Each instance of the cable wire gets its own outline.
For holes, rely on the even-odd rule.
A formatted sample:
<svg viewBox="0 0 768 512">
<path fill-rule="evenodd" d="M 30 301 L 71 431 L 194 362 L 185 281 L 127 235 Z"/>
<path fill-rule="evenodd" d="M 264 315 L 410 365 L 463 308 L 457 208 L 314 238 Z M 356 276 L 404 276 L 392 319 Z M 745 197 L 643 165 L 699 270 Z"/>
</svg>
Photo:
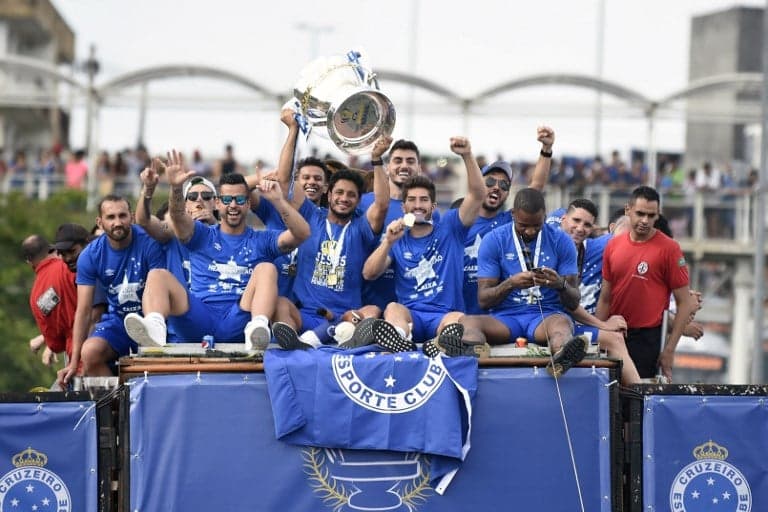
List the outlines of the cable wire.
<svg viewBox="0 0 768 512">
<path fill-rule="evenodd" d="M 576 464 L 575 456 L 569 427 L 564 407 L 564 403 L 559 383 L 559 378 L 553 375 L 557 395 L 567 441 L 572 469 L 575 479 L 581 512 L 585 512 L 585 508 L 581 485 Z M 550 364 L 554 372 L 554 352 L 552 348 L 550 336 L 548 331 L 545 327 L 545 334 L 550 354 Z M 541 293 L 536 297 L 539 308 L 541 318 L 543 323 L 545 319 L 542 305 Z"/>
</svg>

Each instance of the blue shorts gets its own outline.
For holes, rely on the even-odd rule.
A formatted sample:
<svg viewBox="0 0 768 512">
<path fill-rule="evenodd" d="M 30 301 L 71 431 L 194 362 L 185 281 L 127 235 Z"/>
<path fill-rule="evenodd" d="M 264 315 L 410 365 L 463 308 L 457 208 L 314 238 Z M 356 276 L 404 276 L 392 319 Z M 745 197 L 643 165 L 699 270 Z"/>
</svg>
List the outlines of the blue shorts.
<svg viewBox="0 0 768 512">
<path fill-rule="evenodd" d="M 124 326 L 123 317 L 113 313 L 105 313 L 100 320 L 95 326 L 93 331 L 87 338 L 92 338 L 96 337 L 105 339 L 110 347 L 117 353 L 119 357 L 126 356 L 131 352 L 138 353 L 138 344 L 129 337 Z"/>
<path fill-rule="evenodd" d="M 251 319 L 251 312 L 240 309 L 239 302 L 206 303 L 192 295 L 188 295 L 189 309 L 184 315 L 169 317 L 168 322 L 172 325 L 172 329 L 177 338 L 176 342 L 200 342 L 205 335 L 213 335 L 216 343 L 244 343 L 244 330 L 246 325 Z"/>
<path fill-rule="evenodd" d="M 421 343 L 429 340 L 435 337 L 440 323 L 447 313 L 441 312 L 425 312 L 410 309 L 410 312 L 413 320 L 412 325 L 412 340 L 417 343 Z"/>
<path fill-rule="evenodd" d="M 323 323 L 328 321 L 326 317 L 318 314 L 316 308 L 313 309 L 305 307 L 299 308 L 299 309 L 302 324 L 300 331 L 303 332 L 313 329 Z M 358 308 L 351 307 L 340 311 L 337 310 L 327 309 L 333 316 L 337 320 L 341 318 L 347 311 L 351 310 L 360 309 Z"/>
<path fill-rule="evenodd" d="M 316 312 L 305 308 L 299 310 L 301 318 L 301 327 L 302 328 L 298 329 L 299 333 L 314 329 L 316 327 L 326 320 L 326 318 L 317 314 Z M 340 318 L 343 313 L 333 312 L 335 318 Z"/>
<path fill-rule="evenodd" d="M 506 325 L 510 331 L 510 343 L 514 341 L 517 337 L 525 337 L 530 342 L 535 343 L 535 331 L 545 318 L 555 314 L 563 315 L 571 321 L 573 327 L 573 322 L 568 315 L 562 312 L 549 310 L 542 312 L 538 311 L 527 313 L 521 313 L 505 312 L 493 313 L 492 316 Z"/>
<path fill-rule="evenodd" d="M 166 319 L 167 333 L 167 343 L 185 343 L 186 341 L 177 334 L 177 330 L 176 323 L 179 322 L 181 317 L 170 317 Z"/>
</svg>

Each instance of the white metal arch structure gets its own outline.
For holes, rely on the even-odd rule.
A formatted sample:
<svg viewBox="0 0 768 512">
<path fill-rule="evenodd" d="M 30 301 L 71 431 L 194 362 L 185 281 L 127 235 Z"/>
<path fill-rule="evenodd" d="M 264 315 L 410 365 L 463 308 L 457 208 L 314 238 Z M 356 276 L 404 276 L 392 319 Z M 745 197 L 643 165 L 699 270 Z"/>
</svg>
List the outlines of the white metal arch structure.
<svg viewBox="0 0 768 512">
<path fill-rule="evenodd" d="M 558 74 L 541 74 L 508 81 L 481 92 L 469 100 L 470 104 L 483 102 L 494 96 L 513 90 L 544 85 L 568 85 L 590 89 L 610 94 L 631 104 L 645 111 L 652 106 L 654 102 L 645 96 L 638 92 L 615 83 L 586 75 L 556 73 Z"/>
<path fill-rule="evenodd" d="M 461 105 L 465 104 L 466 100 L 454 92 L 435 82 L 410 74 L 398 71 L 384 70 L 376 70 L 375 75 L 382 80 L 397 82 L 427 90 L 450 101 Z"/>
<path fill-rule="evenodd" d="M 262 85 L 245 76 L 225 69 L 208 66 L 185 64 L 177 64 L 145 68 L 120 75 L 99 86 L 98 91 L 101 96 L 106 96 L 121 89 L 155 80 L 188 77 L 204 77 L 236 83 L 270 98 L 274 98 L 276 103 L 281 96 Z"/>
<path fill-rule="evenodd" d="M 81 93 L 87 94 L 87 86 L 71 76 L 61 72 L 56 67 L 48 65 L 44 61 L 12 55 L 0 56 L 0 69 L 5 69 L 31 75 L 42 75 L 47 78 L 64 82 L 74 87 Z"/>
<path fill-rule="evenodd" d="M 470 100 L 470 104 L 480 103 L 500 94 L 518 89 L 548 85 L 565 85 L 586 88 L 612 95 L 636 107 L 642 111 L 647 121 L 647 143 L 646 147 L 647 163 L 649 170 L 648 182 L 654 184 L 656 179 L 655 164 L 656 158 L 653 139 L 654 135 L 654 117 L 658 103 L 638 92 L 613 82 L 586 75 L 572 74 L 541 74 L 508 81 L 480 93 Z"/>
<path fill-rule="evenodd" d="M 753 87 L 758 90 L 763 84 L 763 77 L 762 73 L 731 73 L 729 74 L 717 75 L 697 80 L 689 83 L 689 85 L 665 97 L 658 101 L 658 108 L 664 107 L 675 101 L 719 90 L 737 87 Z"/>
</svg>

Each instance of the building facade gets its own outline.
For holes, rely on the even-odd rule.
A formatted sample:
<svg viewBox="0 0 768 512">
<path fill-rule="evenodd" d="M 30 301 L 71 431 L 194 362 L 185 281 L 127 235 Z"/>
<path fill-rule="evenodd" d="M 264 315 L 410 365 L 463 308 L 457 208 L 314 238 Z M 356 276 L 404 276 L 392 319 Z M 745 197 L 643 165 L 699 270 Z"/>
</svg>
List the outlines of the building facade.
<svg viewBox="0 0 768 512">
<path fill-rule="evenodd" d="M 68 137 L 68 113 L 61 110 L 57 83 L 52 79 L 26 72 L 17 72 L 10 68 L 0 68 L 0 145 L 7 160 L 14 156 L 8 153 L 14 149 L 28 152 L 51 147 L 57 143 L 66 146 Z M 64 64 L 72 64 L 74 60 L 75 44 L 75 35 L 49 0 L 3 0 L 0 4 L 0 59 L 11 58 L 32 59 L 54 67 Z"/>
</svg>

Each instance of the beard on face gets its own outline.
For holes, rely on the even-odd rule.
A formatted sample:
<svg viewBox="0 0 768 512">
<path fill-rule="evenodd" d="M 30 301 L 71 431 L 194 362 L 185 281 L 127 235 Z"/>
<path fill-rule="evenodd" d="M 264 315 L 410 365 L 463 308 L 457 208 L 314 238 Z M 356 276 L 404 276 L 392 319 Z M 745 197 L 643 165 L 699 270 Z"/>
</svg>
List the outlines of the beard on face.
<svg viewBox="0 0 768 512">
<path fill-rule="evenodd" d="M 432 211 L 427 211 L 429 212 L 421 213 L 411 212 L 415 217 L 415 224 L 428 224 L 432 223 Z"/>
<path fill-rule="evenodd" d="M 537 230 L 536 232 L 529 236 L 525 232 L 521 233 L 517 233 L 521 240 L 522 240 L 526 243 L 530 243 L 536 240 L 537 237 L 540 230 Z"/>
<path fill-rule="evenodd" d="M 499 202 L 496 206 L 490 206 L 484 201 L 482 205 L 482 209 L 490 213 L 495 213 L 502 209 L 504 207 L 504 203 L 503 202 Z"/>
<path fill-rule="evenodd" d="M 118 242 L 125 240 L 129 236 L 130 232 L 130 227 L 126 227 L 121 225 L 120 226 L 116 226 L 112 228 L 106 232 L 107 236 L 111 239 Z"/>
<path fill-rule="evenodd" d="M 339 220 L 346 221 L 352 218 L 353 215 L 355 210 L 354 209 L 350 209 L 348 213 L 342 213 L 338 211 L 335 207 L 331 207 L 330 209 Z"/>
<path fill-rule="evenodd" d="M 236 228 L 240 226 L 245 220 L 245 215 L 239 215 L 232 219 L 229 213 L 225 211 L 223 218 L 227 225 L 232 228 Z"/>
</svg>

